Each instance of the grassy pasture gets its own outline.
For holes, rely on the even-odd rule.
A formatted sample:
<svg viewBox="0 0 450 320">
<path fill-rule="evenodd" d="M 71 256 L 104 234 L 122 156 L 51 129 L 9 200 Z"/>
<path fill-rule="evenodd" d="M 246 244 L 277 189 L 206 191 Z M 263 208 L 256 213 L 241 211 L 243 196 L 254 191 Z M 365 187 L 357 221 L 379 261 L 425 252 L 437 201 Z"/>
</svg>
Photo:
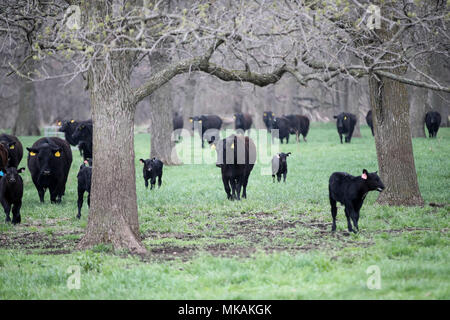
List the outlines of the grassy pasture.
<svg viewBox="0 0 450 320">
<path fill-rule="evenodd" d="M 113 252 L 109 246 L 100 246 L 81 252 L 73 250 L 87 223 L 88 208 L 85 200 L 81 220 L 76 220 L 77 172 L 82 161 L 77 150 L 73 151 L 74 159 L 62 204 L 51 205 L 47 191 L 45 204 L 41 204 L 27 168 L 23 175 L 25 186 L 22 210 L 22 225 L 12 226 L 0 221 L 0 299 L 450 299 L 449 211 L 450 207 L 450 128 L 441 128 L 436 139 L 413 139 L 419 185 L 426 204 L 423 208 L 390 207 L 375 205 L 377 192 L 369 193 L 362 208 L 359 234 L 347 234 L 344 208 L 339 206 L 337 232 L 331 233 L 331 217 L 327 191 L 328 176 L 335 171 L 344 171 L 357 175 L 365 168 L 371 171 L 377 170 L 375 146 L 368 126 L 361 126 L 362 138 L 354 138 L 351 144 L 341 145 L 334 124 L 312 123 L 307 143 L 291 144 L 279 146 L 282 152 L 293 152 L 288 159 L 287 184 L 272 183 L 272 176 L 260 174 L 268 165 L 258 163 L 251 174 L 247 191 L 248 199 L 234 202 L 226 200 L 219 169 L 213 164 L 189 164 L 164 168 L 162 188 L 151 191 L 145 189 L 140 159 L 149 157 L 149 134 L 136 134 L 135 141 L 138 206 L 142 238 L 150 253 L 147 258 L 134 257 L 125 252 Z M 367 268 L 373 265 L 380 267 L 381 290 L 367 289 Z M 67 289 L 68 267 L 73 265 L 81 267 L 81 287 L 77 290 Z M 191 140 L 186 138 L 177 148 L 186 155 Z M 24 147 L 29 146 L 39 137 L 21 137 Z M 205 158 L 214 153 L 206 148 L 202 153 Z M 26 167 L 26 155 L 20 165 Z M 197 134 L 193 143 L 200 143 Z"/>
</svg>

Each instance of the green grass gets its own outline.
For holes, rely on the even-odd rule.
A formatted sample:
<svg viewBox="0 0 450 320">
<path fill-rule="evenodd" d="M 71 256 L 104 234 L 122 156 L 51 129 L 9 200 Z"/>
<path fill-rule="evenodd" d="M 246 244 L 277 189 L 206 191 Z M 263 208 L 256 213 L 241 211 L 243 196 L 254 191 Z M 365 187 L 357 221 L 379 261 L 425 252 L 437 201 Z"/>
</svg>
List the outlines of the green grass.
<svg viewBox="0 0 450 320">
<path fill-rule="evenodd" d="M 377 170 L 376 150 L 368 126 L 361 127 L 363 138 L 354 138 L 351 144 L 340 145 L 334 124 L 313 123 L 306 143 L 281 145 L 281 152 L 293 152 L 288 161 L 289 171 L 286 184 L 272 183 L 272 176 L 260 174 L 267 164 L 257 163 L 250 177 L 247 200 L 231 202 L 226 199 L 218 168 L 213 164 L 186 164 L 182 166 L 165 167 L 162 188 L 151 191 L 145 189 L 139 158 L 148 158 L 150 138 L 148 134 L 137 134 L 135 141 L 139 218 L 143 241 L 150 253 L 146 258 L 133 257 L 122 251 L 116 253 L 109 245 L 100 245 L 90 250 L 81 252 L 73 250 L 87 223 L 88 208 L 85 202 L 81 220 L 76 219 L 76 177 L 81 160 L 78 151 L 73 151 L 74 159 L 62 205 L 51 205 L 47 192 L 45 204 L 41 204 L 28 171 L 23 176 L 25 183 L 21 226 L 11 226 L 0 222 L 0 299 L 345 299 L 450 299 L 449 225 L 450 197 L 450 128 L 441 128 L 436 139 L 413 139 L 415 162 L 422 196 L 427 204 L 431 202 L 445 205 L 407 208 L 375 205 L 377 192 L 369 193 L 361 211 L 360 234 L 348 235 L 342 206 L 338 211 L 338 232 L 331 235 L 331 220 L 327 189 L 328 176 L 335 171 L 344 171 L 357 175 L 365 168 L 371 171 Z M 381 290 L 369 290 L 366 285 L 369 275 L 365 272 L 371 264 L 380 267 Z M 80 266 L 82 288 L 73 291 L 67 288 L 68 266 Z M 187 155 L 190 138 L 176 147 Z M 38 137 L 22 137 L 24 147 L 32 144 Z M 214 154 L 210 149 L 195 153 L 207 157 Z"/>
</svg>

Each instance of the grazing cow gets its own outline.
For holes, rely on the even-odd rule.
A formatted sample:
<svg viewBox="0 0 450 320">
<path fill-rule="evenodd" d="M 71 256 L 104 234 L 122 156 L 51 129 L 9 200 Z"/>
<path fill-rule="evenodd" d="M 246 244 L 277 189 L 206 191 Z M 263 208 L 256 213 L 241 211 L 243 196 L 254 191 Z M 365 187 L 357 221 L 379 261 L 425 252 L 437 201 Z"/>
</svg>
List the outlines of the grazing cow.
<svg viewBox="0 0 450 320">
<path fill-rule="evenodd" d="M 361 176 L 353 176 L 347 173 L 341 172 L 335 172 L 330 176 L 329 183 L 329 198 L 331 206 L 331 212 L 333 220 L 332 231 L 336 231 L 336 221 L 337 209 L 336 202 L 338 201 L 345 206 L 345 212 L 347 219 L 349 233 L 358 231 L 358 223 L 360 210 L 364 200 L 368 192 L 376 190 L 381 192 L 385 187 L 378 175 L 377 172 L 369 173 L 365 168 Z M 356 230 L 356 231 L 352 229 L 351 219 Z"/>
<path fill-rule="evenodd" d="M 5 169 L 6 169 L 8 162 L 8 149 L 1 144 L 0 145 L 0 177 L 4 175 L 3 174 L 2 170 Z"/>
<path fill-rule="evenodd" d="M 18 167 L 23 156 L 23 147 L 21 143 L 16 136 L 5 134 L 0 134 L 0 144 L 4 146 L 7 150 L 8 152 L 8 162 L 7 166 L 9 167 L 13 167 L 17 168 Z"/>
<path fill-rule="evenodd" d="M 172 118 L 173 124 L 173 129 L 175 133 L 175 140 L 177 143 L 180 139 L 179 129 L 183 129 L 183 117 L 176 112 L 173 115 L 173 120 Z"/>
<path fill-rule="evenodd" d="M 232 200 L 236 199 L 240 201 L 241 187 L 243 191 L 242 194 L 243 199 L 247 197 L 246 190 L 248 179 L 256 161 L 256 147 L 252 139 L 247 136 L 242 136 L 232 135 L 214 143 L 211 147 L 217 151 L 217 159 L 216 166 L 221 168 L 222 179 L 225 191 L 228 199 Z"/>
<path fill-rule="evenodd" d="M 61 199 L 65 192 L 65 187 L 72 160 L 72 154 L 69 143 L 59 137 L 46 137 L 38 140 L 33 144 L 31 148 L 25 148 L 29 151 L 28 160 L 28 165 L 32 178 L 34 184 L 38 192 L 41 203 L 44 202 L 44 196 L 47 188 L 50 190 L 50 198 L 52 203 L 60 203 Z"/>
<path fill-rule="evenodd" d="M 283 174 L 283 182 L 286 182 L 287 168 L 287 157 L 292 153 L 290 152 L 286 153 L 279 153 L 272 158 L 272 172 L 273 182 L 275 182 L 275 174 L 277 177 L 277 181 L 279 182 L 281 181 L 281 177 Z"/>
<path fill-rule="evenodd" d="M 7 169 L 2 171 L 3 175 L 0 179 L 0 202 L 4 209 L 6 217 L 5 222 L 10 222 L 10 212 L 12 208 L 13 217 L 12 222 L 14 224 L 19 224 L 21 221 L 20 211 L 22 203 L 23 189 L 23 181 L 19 173 L 21 173 L 26 169 L 22 168 L 18 169 L 14 167 L 8 167 Z"/>
<path fill-rule="evenodd" d="M 197 125 L 198 130 L 202 143 L 202 149 L 204 146 L 204 139 L 206 138 L 207 142 L 210 143 L 214 142 L 220 135 L 220 131 L 222 124 L 222 119 L 216 115 L 202 115 L 200 116 L 196 116 L 188 118 L 191 124 L 192 122 L 192 130 L 195 131 L 195 125 Z"/>
<path fill-rule="evenodd" d="M 291 134 L 296 134 L 296 141 L 299 142 L 299 135 L 302 134 L 303 138 L 303 139 L 306 143 L 306 137 L 308 133 L 310 124 L 309 118 L 305 117 L 307 116 L 297 115 L 292 114 L 290 115 L 284 115 L 284 117 L 288 119 L 290 124 L 290 130 L 289 130 Z"/>
<path fill-rule="evenodd" d="M 154 157 L 155 158 L 145 160 L 140 158 L 140 163 L 141 161 L 144 165 L 143 170 L 143 175 L 145 182 L 145 187 L 148 188 L 148 181 L 150 178 L 151 186 L 151 191 L 154 187 L 156 182 L 156 178 L 158 178 L 158 188 L 160 187 L 162 182 L 163 166 L 163 162 L 158 159 Z"/>
<path fill-rule="evenodd" d="M 371 130 L 373 136 L 374 136 L 373 121 L 372 114 L 372 110 L 369 110 L 366 116 L 366 121 Z"/>
<path fill-rule="evenodd" d="M 73 140 L 78 142 L 80 150 L 82 150 L 84 160 L 85 159 L 92 159 L 92 151 L 93 129 L 93 125 L 92 120 L 83 121 L 79 122 L 77 126 L 72 135 Z"/>
<path fill-rule="evenodd" d="M 432 137 L 436 137 L 441 121 L 441 115 L 436 111 L 431 111 L 426 113 L 425 121 L 427 129 L 429 133 L 429 137 L 432 138 Z"/>
<path fill-rule="evenodd" d="M 284 117 L 275 117 L 273 121 L 273 125 L 271 133 L 272 133 L 272 139 L 274 136 L 274 130 L 278 130 L 278 137 L 280 140 L 281 144 L 283 143 L 283 139 L 286 139 L 286 144 L 288 144 L 289 143 L 290 125 L 289 119 L 288 119 Z"/>
<path fill-rule="evenodd" d="M 264 111 L 263 116 L 263 121 L 268 131 L 271 132 L 271 130 L 273 127 L 273 123 L 275 115 L 272 111 Z"/>
<path fill-rule="evenodd" d="M 84 193 L 87 192 L 88 194 L 87 203 L 90 208 L 90 193 L 91 189 L 92 167 L 92 163 L 91 159 L 86 159 L 80 167 L 79 171 L 77 175 L 78 185 L 78 211 L 77 218 L 80 219 L 81 215 L 81 210 L 83 203 Z"/>
<path fill-rule="evenodd" d="M 237 130 L 241 129 L 244 133 L 246 130 L 250 130 L 250 128 L 252 124 L 252 117 L 250 114 L 246 113 L 235 113 L 233 117 L 235 121 L 235 129 Z"/>
<path fill-rule="evenodd" d="M 335 114 L 334 118 L 338 119 L 337 120 L 336 124 L 341 143 L 342 145 L 342 135 L 345 134 L 345 141 L 346 143 L 350 143 L 352 136 L 357 120 L 355 115 L 350 113 L 345 113 L 343 112 L 336 116 Z"/>
</svg>

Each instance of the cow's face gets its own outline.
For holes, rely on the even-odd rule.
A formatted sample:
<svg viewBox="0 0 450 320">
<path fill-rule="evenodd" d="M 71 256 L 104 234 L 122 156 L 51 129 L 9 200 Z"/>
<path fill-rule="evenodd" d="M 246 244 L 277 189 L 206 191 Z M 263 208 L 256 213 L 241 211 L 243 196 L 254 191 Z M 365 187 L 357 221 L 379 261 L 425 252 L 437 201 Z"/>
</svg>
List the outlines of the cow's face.
<svg viewBox="0 0 450 320">
<path fill-rule="evenodd" d="M 77 126 L 76 127 L 72 136 L 72 139 L 77 140 L 83 139 L 86 135 L 87 128 L 86 124 L 82 123 Z"/>
<path fill-rule="evenodd" d="M 234 117 L 236 127 L 244 127 L 244 117 L 242 113 L 238 113 L 234 114 L 233 119 Z"/>
<path fill-rule="evenodd" d="M 385 188 L 385 187 L 377 173 L 377 172 L 370 173 L 365 169 L 364 169 L 361 177 L 365 180 L 368 187 L 370 191 L 376 190 L 380 192 L 382 192 Z"/>
<path fill-rule="evenodd" d="M 16 147 L 16 142 L 14 141 L 10 142 L 5 140 L 1 140 L 0 143 L 4 147 L 10 152 L 10 151 L 15 149 Z"/>
<path fill-rule="evenodd" d="M 3 170 L 2 170 L 4 174 L 4 178 L 8 184 L 14 184 L 19 181 L 19 173 L 22 173 L 25 169 L 26 168 L 22 168 L 18 169 L 14 167 L 9 167 Z"/>
<path fill-rule="evenodd" d="M 263 120 L 267 126 L 267 127 L 269 130 L 273 128 L 273 123 L 275 115 L 272 111 L 265 111 L 263 114 Z"/>
<path fill-rule="evenodd" d="M 189 121 L 192 125 L 192 130 L 194 131 L 195 127 L 194 129 L 194 125 L 197 121 L 198 124 L 196 125 L 200 126 L 202 123 L 203 122 L 201 117 L 197 116 L 193 116 L 195 117 L 191 117 L 190 116 Z"/>
<path fill-rule="evenodd" d="M 71 132 L 75 130 L 78 125 L 78 122 L 72 119 L 72 120 L 59 121 L 58 120 L 57 125 L 60 126 L 59 131 L 62 132 Z"/>
<path fill-rule="evenodd" d="M 144 171 L 146 171 L 150 173 L 153 171 L 155 165 L 156 159 L 157 158 L 153 158 L 151 159 L 146 159 L 148 160 L 140 159 L 141 164 L 142 162 L 144 166 Z"/>
<path fill-rule="evenodd" d="M 52 170 L 56 167 L 53 165 L 61 161 L 62 151 L 61 147 L 51 146 L 48 144 L 44 144 L 36 148 L 26 148 L 29 152 L 29 157 L 36 157 L 38 160 L 40 171 L 41 176 L 49 176 L 52 174 Z"/>
<path fill-rule="evenodd" d="M 344 128 L 344 126 L 350 122 L 349 116 L 343 113 L 333 117 L 336 119 L 337 119 L 337 127 L 340 128 Z"/>
<path fill-rule="evenodd" d="M 287 157 L 292 153 L 290 152 L 286 153 L 279 153 L 277 156 L 278 159 L 279 157 L 280 164 L 285 165 L 286 165 L 287 161 Z"/>
</svg>

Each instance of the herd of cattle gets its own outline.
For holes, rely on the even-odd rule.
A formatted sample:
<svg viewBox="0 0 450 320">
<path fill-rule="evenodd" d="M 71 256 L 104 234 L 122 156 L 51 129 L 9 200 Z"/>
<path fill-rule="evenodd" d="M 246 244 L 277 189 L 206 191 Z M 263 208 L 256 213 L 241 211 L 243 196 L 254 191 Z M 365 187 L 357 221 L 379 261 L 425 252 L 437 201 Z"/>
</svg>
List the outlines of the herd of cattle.
<svg viewBox="0 0 450 320">
<path fill-rule="evenodd" d="M 77 177 L 78 181 L 78 211 L 77 218 L 81 217 L 84 193 L 88 193 L 88 207 L 90 203 L 90 195 L 92 171 L 93 129 L 92 120 L 82 121 L 69 120 L 58 122 L 59 130 L 64 133 L 65 139 L 54 137 L 39 138 L 31 147 L 27 147 L 28 155 L 28 168 L 39 195 L 40 201 L 44 203 L 44 194 L 49 189 L 51 203 L 60 203 L 65 193 L 65 188 L 72 161 L 72 153 L 70 145 L 78 147 L 84 160 L 80 167 Z M 221 168 L 223 185 L 229 200 L 240 200 L 242 191 L 242 197 L 247 198 L 246 190 L 250 174 L 256 161 L 256 147 L 252 139 L 240 133 L 250 130 L 253 122 L 251 114 L 239 113 L 234 115 L 235 129 L 239 132 L 221 140 L 219 134 L 223 120 L 217 115 L 202 115 L 188 118 L 194 132 L 197 128 L 204 148 L 205 138 L 217 155 L 216 167 Z M 331 175 L 329 181 L 329 197 L 333 222 L 332 231 L 336 229 L 337 200 L 344 205 L 348 224 L 348 230 L 356 232 L 358 228 L 359 211 L 368 192 L 376 190 L 381 192 L 385 187 L 376 172 L 370 173 L 364 168 L 361 176 L 353 176 L 347 173 L 336 172 Z M 17 224 L 21 222 L 20 210 L 22 205 L 23 183 L 20 173 L 24 172 L 25 168 L 18 168 L 23 156 L 23 146 L 17 137 L 6 134 L 0 134 L 0 202 L 5 210 L 6 222 Z M 295 134 L 298 143 L 302 134 L 305 143 L 311 121 L 303 115 L 285 115 L 278 117 L 271 111 L 264 111 L 263 120 L 269 132 L 278 131 L 278 137 L 282 144 L 284 138 L 288 144 L 290 134 Z M 147 188 L 149 179 L 152 190 L 158 178 L 158 187 L 162 185 L 163 163 L 158 159 L 139 159 L 143 166 L 143 177 Z M 350 113 L 341 113 L 335 116 L 338 133 L 342 144 L 342 135 L 345 135 L 345 142 L 350 143 L 357 117 Z M 285 183 L 287 172 L 287 158 L 291 153 L 277 153 L 272 159 L 272 177 L 280 182 L 282 176 Z M 425 122 L 431 138 L 436 136 L 441 120 L 440 113 L 432 111 L 426 114 Z M 183 128 L 183 118 L 176 113 L 173 118 L 174 130 Z M 370 110 L 365 118 L 373 133 L 372 114 Z M 11 210 L 13 216 L 11 221 L 10 214 Z"/>
</svg>

